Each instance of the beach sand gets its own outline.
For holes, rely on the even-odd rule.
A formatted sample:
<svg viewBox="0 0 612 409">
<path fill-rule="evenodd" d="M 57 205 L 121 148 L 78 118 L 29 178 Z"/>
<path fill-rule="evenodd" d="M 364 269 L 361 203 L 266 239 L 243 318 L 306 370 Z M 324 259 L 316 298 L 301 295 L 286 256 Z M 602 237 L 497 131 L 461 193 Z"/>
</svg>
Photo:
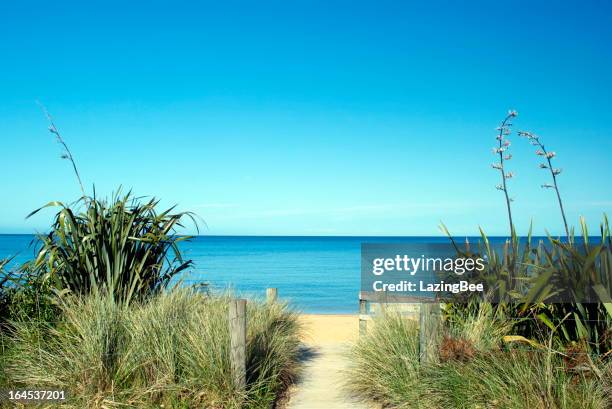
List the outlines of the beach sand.
<svg viewBox="0 0 612 409">
<path fill-rule="evenodd" d="M 331 315 L 301 314 L 300 319 L 304 327 L 303 343 L 305 348 L 304 369 L 300 380 L 290 388 L 289 397 L 284 407 L 288 409 L 365 409 L 378 408 L 378 406 L 371 406 L 352 400 L 344 391 L 345 372 L 350 364 L 347 354 L 352 344 L 357 341 L 359 334 L 359 318 L 358 314 L 350 315 Z"/>
<path fill-rule="evenodd" d="M 358 339 L 359 331 L 359 316 L 355 314 L 302 314 L 299 319 L 304 327 L 304 343 L 308 345 L 321 345 L 321 344 L 345 342 L 352 343 Z"/>
</svg>

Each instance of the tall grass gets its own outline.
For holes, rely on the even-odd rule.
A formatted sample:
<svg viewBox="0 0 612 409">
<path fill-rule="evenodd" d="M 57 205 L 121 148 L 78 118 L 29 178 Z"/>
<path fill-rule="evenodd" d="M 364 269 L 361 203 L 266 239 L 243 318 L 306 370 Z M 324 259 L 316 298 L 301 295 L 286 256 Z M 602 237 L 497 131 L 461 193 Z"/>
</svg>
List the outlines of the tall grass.
<svg viewBox="0 0 612 409">
<path fill-rule="evenodd" d="M 507 352 L 486 352 L 478 354 L 469 362 L 451 361 L 439 365 L 427 367 L 423 372 L 423 377 L 426 381 L 427 393 L 432 396 L 431 400 L 436 402 L 437 407 L 446 408 L 532 408 L 603 409 L 609 407 L 609 398 L 606 394 L 603 382 L 571 373 L 559 356 L 546 353 L 514 350 Z"/>
<path fill-rule="evenodd" d="M 9 273 L 4 270 L 9 261 L 8 259 L 0 259 L 0 384 L 4 383 L 6 370 L 5 371 L 6 359 L 6 349 L 4 341 L 4 335 L 6 328 L 11 303 L 8 283 L 10 282 L 10 278 Z"/>
<path fill-rule="evenodd" d="M 509 329 L 506 322 L 496 319 L 490 308 L 471 316 L 464 322 L 456 322 L 449 327 L 440 348 L 439 357 L 436 361 L 423 366 L 419 364 L 418 341 L 418 329 L 416 323 L 397 314 L 388 313 L 378 318 L 369 333 L 357 342 L 350 354 L 353 364 L 347 374 L 346 387 L 351 393 L 365 401 L 377 402 L 385 407 L 402 408 L 565 408 L 607 408 L 610 404 L 610 364 L 599 364 L 598 376 L 593 372 L 584 373 L 567 362 L 562 355 L 548 349 L 508 347 L 502 344 L 503 337 Z"/>
<path fill-rule="evenodd" d="M 379 402 L 384 406 L 403 407 L 409 402 L 426 402 L 423 389 L 420 385 L 419 345 L 418 326 L 414 321 L 405 319 L 398 313 L 385 313 L 385 315 L 376 317 L 374 323 L 368 331 L 367 335 L 360 337 L 349 356 L 352 364 L 347 373 L 346 387 L 350 393 L 360 400 Z"/>
<path fill-rule="evenodd" d="M 247 366 L 247 391 L 237 390 L 232 380 L 229 357 L 228 297 L 211 297 L 185 289 L 160 294 L 143 303 L 115 303 L 110 297 L 93 294 L 86 297 L 69 297 L 62 306 L 62 320 L 55 327 L 30 321 L 16 323 L 11 352 L 7 366 L 10 382 L 14 385 L 33 385 L 66 389 L 71 396 L 69 407 L 113 407 L 127 405 L 138 407 L 204 407 L 215 408 L 270 407 L 297 374 L 300 330 L 296 316 L 285 305 L 254 302 L 248 303 Z"/>
</svg>

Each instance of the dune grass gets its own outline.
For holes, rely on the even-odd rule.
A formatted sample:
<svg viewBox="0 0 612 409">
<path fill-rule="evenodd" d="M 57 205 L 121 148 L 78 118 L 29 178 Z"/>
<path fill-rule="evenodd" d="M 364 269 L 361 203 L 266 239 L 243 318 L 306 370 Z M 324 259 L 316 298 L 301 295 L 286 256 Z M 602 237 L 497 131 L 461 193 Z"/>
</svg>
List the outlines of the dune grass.
<svg viewBox="0 0 612 409">
<path fill-rule="evenodd" d="M 405 408 L 603 408 L 610 407 L 610 377 L 612 370 L 610 364 L 599 363 L 598 374 L 575 367 L 561 355 L 547 350 L 531 348 L 511 348 L 501 345 L 501 338 L 508 327 L 502 322 L 497 323 L 490 311 L 484 311 L 449 330 L 440 347 L 439 361 L 422 367 L 419 363 L 418 336 L 418 324 L 395 313 L 387 313 L 376 319 L 371 331 L 357 342 L 350 355 L 353 364 L 347 374 L 346 386 L 349 392 L 361 400 L 381 403 L 384 407 Z"/>
<path fill-rule="evenodd" d="M 154 297 L 145 303 L 118 304 L 107 297 L 94 295 L 70 298 L 63 303 L 61 319 L 55 326 L 28 321 L 16 323 L 5 368 L 11 385 L 33 385 L 65 389 L 70 395 L 69 407 L 155 407 L 262 408 L 271 407 L 297 374 L 300 330 L 296 315 L 284 305 L 252 301 L 248 302 L 247 367 L 247 390 L 240 391 L 233 385 L 229 360 L 228 297 L 212 297 L 189 290 L 174 290 Z"/>
</svg>

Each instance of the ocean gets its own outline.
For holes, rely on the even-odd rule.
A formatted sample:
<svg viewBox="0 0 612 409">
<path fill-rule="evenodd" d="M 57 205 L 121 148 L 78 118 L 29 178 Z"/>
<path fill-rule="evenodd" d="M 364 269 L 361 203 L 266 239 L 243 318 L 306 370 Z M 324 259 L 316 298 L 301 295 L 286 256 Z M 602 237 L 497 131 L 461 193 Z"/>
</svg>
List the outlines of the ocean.
<svg viewBox="0 0 612 409">
<path fill-rule="evenodd" d="M 190 241 L 182 243 L 181 247 L 185 258 L 194 260 L 194 267 L 180 277 L 185 284 L 208 283 L 213 291 L 223 291 L 229 288 L 240 295 L 264 297 L 266 287 L 277 287 L 280 298 L 290 301 L 297 310 L 307 313 L 356 313 L 358 309 L 358 295 L 360 287 L 360 252 L 362 243 L 448 243 L 449 239 L 445 237 L 327 237 L 199 236 Z M 34 237 L 30 235 L 0 235 L 0 258 L 15 256 L 12 264 L 18 264 L 33 258 L 35 249 L 30 245 Z M 497 244 L 506 240 L 502 237 L 488 238 Z M 479 238 L 470 238 L 470 243 L 476 243 Z"/>
</svg>

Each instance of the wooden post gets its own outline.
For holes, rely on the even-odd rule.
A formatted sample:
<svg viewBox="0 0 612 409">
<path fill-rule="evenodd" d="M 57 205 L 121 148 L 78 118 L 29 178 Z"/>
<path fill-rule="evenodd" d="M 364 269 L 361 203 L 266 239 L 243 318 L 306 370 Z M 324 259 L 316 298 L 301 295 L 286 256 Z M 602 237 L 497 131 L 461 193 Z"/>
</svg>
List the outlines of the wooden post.
<svg viewBox="0 0 612 409">
<path fill-rule="evenodd" d="M 246 387 L 246 327 L 247 323 L 246 318 L 246 299 L 234 299 L 230 300 L 229 311 L 230 350 L 230 356 L 233 379 L 236 387 L 239 391 L 244 391 Z"/>
<path fill-rule="evenodd" d="M 273 303 L 277 301 L 278 295 L 278 289 L 276 288 L 267 288 L 266 291 L 266 298 L 268 303 Z"/>
<path fill-rule="evenodd" d="M 421 364 L 431 362 L 435 360 L 437 346 L 438 342 L 440 321 L 440 304 L 436 303 L 421 303 L 420 308 L 419 342 L 420 360 Z"/>
<path fill-rule="evenodd" d="M 361 299 L 361 295 L 360 293 L 359 308 L 359 335 L 361 336 L 366 335 L 367 331 L 367 321 L 366 317 L 367 313 L 367 300 L 363 299 Z"/>
</svg>

